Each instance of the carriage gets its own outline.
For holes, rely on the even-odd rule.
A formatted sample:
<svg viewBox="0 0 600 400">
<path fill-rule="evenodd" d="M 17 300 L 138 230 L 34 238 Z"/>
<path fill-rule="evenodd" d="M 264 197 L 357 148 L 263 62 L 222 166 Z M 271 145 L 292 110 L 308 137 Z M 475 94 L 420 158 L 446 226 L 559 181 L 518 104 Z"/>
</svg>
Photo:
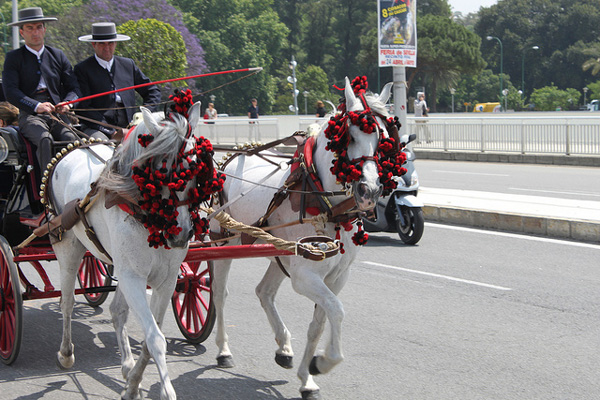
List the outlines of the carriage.
<svg viewBox="0 0 600 400">
<path fill-rule="evenodd" d="M 139 140 L 126 139 L 115 149 L 110 143 L 81 140 L 60 151 L 40 180 L 30 146 L 9 130 L 1 131 L 7 156 L 2 165 L 3 182 L 14 182 L 2 192 L 2 235 L 0 241 L 0 357 L 5 364 L 13 363 L 19 354 L 23 323 L 22 300 L 60 297 L 63 317 L 63 338 L 57 358 L 61 366 L 69 369 L 75 361 L 71 339 L 71 317 L 75 294 L 83 294 L 90 306 L 101 306 L 110 291 L 116 291 L 110 308 L 121 354 L 122 373 L 127 382 L 122 398 L 137 398 L 142 375 L 151 356 L 156 363 L 161 381 L 161 399 L 177 398 L 166 369 L 166 344 L 160 328 L 169 299 L 182 336 L 194 344 L 206 340 L 215 325 L 219 367 L 233 366 L 223 318 L 227 278 L 232 258 L 269 257 L 272 261 L 256 291 L 277 338 L 276 363 L 285 368 L 292 368 L 291 336 L 274 306 L 275 293 L 287 275 L 296 291 L 314 301 L 315 308 L 298 374 L 303 399 L 321 398 L 313 376 L 330 371 L 343 360 L 340 341 L 343 309 L 337 296 L 348 278 L 350 264 L 369 236 L 361 228 L 360 218 L 375 205 L 378 197 L 393 189 L 393 177 L 406 172 L 401 166 L 405 160 L 398 134 L 398 121 L 388 115 L 384 105 L 390 95 L 391 83 L 378 96 L 365 94 L 366 80 L 357 77 L 351 84 L 346 78 L 344 109 L 302 143 L 290 163 L 274 162 L 254 149 L 222 169 L 230 177 L 225 184 L 213 167 L 212 146 L 206 139 L 191 135 L 201 116 L 198 102 L 189 108 L 189 115 L 169 114 L 170 120 L 160 119 L 142 107 L 143 121 L 131 134 Z M 226 209 L 251 232 L 271 230 L 284 245 L 273 245 L 261 235 L 262 244 L 243 244 L 241 236 L 226 236 L 226 247 L 213 247 L 202 241 L 189 241 L 208 232 L 208 218 L 200 218 L 199 205 L 222 189 L 225 194 L 217 211 L 208 209 L 211 231 L 230 227 L 221 210 Z M 146 335 L 138 361 L 133 360 L 125 325 L 130 308 L 139 318 Z M 61 291 L 55 289 L 40 262 L 58 260 L 61 270 Z M 323 353 L 315 352 L 327 320 L 332 331 Z M 29 263 L 43 284 L 43 289 L 37 287 L 20 266 Z M 79 218 L 63 230 L 55 230 L 75 212 Z M 120 207 L 129 199 L 136 199 L 138 211 Z M 255 205 L 273 198 L 265 214 Z M 51 209 L 55 218 L 48 220 L 43 207 Z M 146 299 L 146 287 L 152 287 L 150 305 Z M 97 199 L 106 206 L 92 206 Z"/>
<path fill-rule="evenodd" d="M 4 364 L 10 365 L 16 360 L 20 349 L 23 321 L 23 301 L 61 297 L 61 291 L 55 288 L 42 263 L 56 260 L 48 235 L 36 238 L 22 248 L 17 248 L 34 230 L 46 222 L 39 194 L 40 173 L 35 156 L 35 148 L 12 127 L 0 128 L 0 180 L 3 185 L 0 194 L 0 310 L 0 358 Z M 186 340 L 194 344 L 202 343 L 209 337 L 215 322 L 214 305 L 211 298 L 211 272 L 213 261 L 222 258 L 243 258 L 282 255 L 290 255 L 289 251 L 277 249 L 271 244 L 257 244 L 223 248 L 211 247 L 199 241 L 191 241 L 187 255 L 181 266 L 171 304 L 179 330 Z M 113 267 L 97 259 L 88 251 L 81 261 L 77 277 L 80 286 L 74 294 L 83 295 L 90 307 L 99 307 L 116 288 L 117 278 L 113 276 Z M 54 146 L 58 149 L 65 148 L 69 143 L 56 142 Z M 35 281 L 42 281 L 43 287 L 36 286 Z M 21 264 L 28 265 L 27 274 Z"/>
</svg>

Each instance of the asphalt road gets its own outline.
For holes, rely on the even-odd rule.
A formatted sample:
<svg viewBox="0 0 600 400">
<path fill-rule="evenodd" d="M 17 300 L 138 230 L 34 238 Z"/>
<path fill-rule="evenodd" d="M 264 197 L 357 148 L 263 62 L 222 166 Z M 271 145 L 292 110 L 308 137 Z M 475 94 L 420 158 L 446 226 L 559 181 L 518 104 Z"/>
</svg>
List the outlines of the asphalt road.
<svg viewBox="0 0 600 400">
<path fill-rule="evenodd" d="M 600 398 L 600 317 L 599 245 L 594 245 L 431 224 L 426 224 L 424 237 L 416 247 L 403 246 L 394 234 L 373 234 L 353 267 L 353 273 L 341 295 L 346 311 L 342 341 L 346 360 L 329 374 L 315 378 L 325 399 L 455 399 L 459 400 L 592 399 Z M 184 343 L 171 313 L 167 313 L 164 330 L 168 341 L 168 367 L 179 399 L 297 399 L 299 383 L 294 370 L 283 370 L 273 362 L 276 345 L 266 319 L 253 292 L 267 263 L 260 260 L 236 260 L 231 279 L 227 318 L 231 346 L 237 366 L 224 371 L 215 367 L 216 346 L 212 335 L 204 344 L 196 346 Z M 78 296 L 73 325 L 76 360 L 73 370 L 61 371 L 53 361 L 60 342 L 61 321 L 57 299 L 25 301 L 24 334 L 20 356 L 12 366 L 0 365 L 0 399 L 94 399 L 117 398 L 123 385 L 115 339 L 107 303 L 94 311 Z M 286 280 L 278 299 L 281 312 L 292 333 L 297 363 L 304 347 L 306 327 L 312 313 L 312 303 L 294 293 Z M 148 366 L 143 385 L 147 399 L 159 399 L 159 386 L 155 365 Z M 139 351 L 141 334 L 136 323 L 129 324 L 135 354 Z M 56 277 L 58 267 L 48 264 L 45 269 Z"/>
<path fill-rule="evenodd" d="M 458 189 L 521 195 L 525 195 L 594 201 L 600 201 L 600 169 L 591 167 L 542 165 L 474 162 L 442 161 L 417 159 L 415 164 L 420 180 L 420 186 L 442 189 Z"/>
</svg>

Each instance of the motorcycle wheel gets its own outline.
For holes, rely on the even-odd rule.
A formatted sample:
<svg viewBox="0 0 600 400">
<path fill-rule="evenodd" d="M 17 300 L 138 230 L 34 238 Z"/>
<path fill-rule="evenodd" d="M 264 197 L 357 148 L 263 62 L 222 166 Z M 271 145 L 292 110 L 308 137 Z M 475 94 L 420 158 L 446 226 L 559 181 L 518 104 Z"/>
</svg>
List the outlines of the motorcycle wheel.
<svg viewBox="0 0 600 400">
<path fill-rule="evenodd" d="M 407 225 L 402 225 L 400 218 L 396 219 L 396 226 L 398 234 L 403 243 L 410 245 L 414 245 L 420 241 L 424 231 L 424 218 L 422 209 L 419 207 L 401 207 L 402 216 Z"/>
</svg>

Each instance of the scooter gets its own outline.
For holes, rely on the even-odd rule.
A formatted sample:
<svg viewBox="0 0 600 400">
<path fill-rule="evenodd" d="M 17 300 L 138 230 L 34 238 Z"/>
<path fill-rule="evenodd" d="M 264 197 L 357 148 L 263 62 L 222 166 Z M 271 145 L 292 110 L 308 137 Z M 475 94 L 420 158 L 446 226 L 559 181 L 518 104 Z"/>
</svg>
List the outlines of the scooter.
<svg viewBox="0 0 600 400">
<path fill-rule="evenodd" d="M 396 189 L 387 197 L 380 198 L 371 216 L 362 219 L 364 227 L 367 232 L 397 232 L 403 243 L 410 245 L 415 245 L 421 239 L 424 229 L 423 202 L 417 196 L 419 186 L 418 175 L 414 165 L 415 153 L 405 146 L 416 139 L 416 134 L 410 135 L 403 135 L 400 140 L 405 145 L 402 151 L 406 154 L 407 160 L 404 166 L 407 170 L 406 174 L 395 178 L 398 184 Z"/>
</svg>

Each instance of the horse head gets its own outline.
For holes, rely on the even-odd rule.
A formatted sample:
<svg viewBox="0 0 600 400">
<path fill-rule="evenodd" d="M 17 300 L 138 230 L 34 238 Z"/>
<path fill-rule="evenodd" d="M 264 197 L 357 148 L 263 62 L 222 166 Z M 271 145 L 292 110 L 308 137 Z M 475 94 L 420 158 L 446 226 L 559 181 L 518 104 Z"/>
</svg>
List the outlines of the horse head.
<svg viewBox="0 0 600 400">
<path fill-rule="evenodd" d="M 389 116 L 384 106 L 391 94 L 392 83 L 388 83 L 378 97 L 360 92 L 356 94 L 348 78 L 345 78 L 345 90 L 346 108 L 349 139 L 347 147 L 347 158 L 350 162 L 351 173 L 355 178 L 345 184 L 351 186 L 358 209 L 362 211 L 367 211 L 373 209 L 382 193 L 384 187 L 380 181 L 380 168 L 378 156 L 381 138 L 388 137 L 386 129 L 386 121 Z"/>
<path fill-rule="evenodd" d="M 173 248 L 184 248 L 195 233 L 194 218 L 191 214 L 190 208 L 190 192 L 198 188 L 197 175 L 192 171 L 200 163 L 196 151 L 196 140 L 191 132 L 200 119 L 200 102 L 196 102 L 189 110 L 189 120 L 179 113 L 171 113 L 164 121 L 157 121 L 155 115 L 145 108 L 141 106 L 144 125 L 152 139 L 151 146 L 147 144 L 147 153 L 137 161 L 145 159 L 151 164 L 155 181 L 161 180 L 160 189 L 153 197 L 155 202 L 150 205 L 151 214 L 147 218 L 146 225 L 155 223 L 154 230 L 158 226 L 162 227 L 157 239 L 163 239 L 167 246 Z M 152 213 L 152 207 L 162 209 L 157 213 Z M 152 226 L 149 232 L 153 233 Z"/>
</svg>

